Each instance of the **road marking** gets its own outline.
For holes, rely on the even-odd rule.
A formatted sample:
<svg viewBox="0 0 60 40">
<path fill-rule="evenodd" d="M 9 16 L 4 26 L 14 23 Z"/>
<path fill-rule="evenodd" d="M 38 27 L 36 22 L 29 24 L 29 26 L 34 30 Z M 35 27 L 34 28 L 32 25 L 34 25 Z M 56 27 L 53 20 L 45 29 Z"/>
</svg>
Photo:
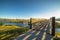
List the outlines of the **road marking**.
<svg viewBox="0 0 60 40">
<path fill-rule="evenodd" d="M 46 34 L 46 32 L 44 32 L 42 39 L 43 40 L 45 40 Z"/>
<path fill-rule="evenodd" d="M 40 32 L 40 31 L 35 35 L 37 36 Z"/>
</svg>

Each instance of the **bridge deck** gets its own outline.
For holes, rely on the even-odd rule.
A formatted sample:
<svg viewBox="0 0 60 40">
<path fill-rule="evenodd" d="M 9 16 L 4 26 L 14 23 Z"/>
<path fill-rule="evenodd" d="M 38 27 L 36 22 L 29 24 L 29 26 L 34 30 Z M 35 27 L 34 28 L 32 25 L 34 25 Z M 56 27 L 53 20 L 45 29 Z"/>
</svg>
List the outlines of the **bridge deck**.
<svg viewBox="0 0 60 40">
<path fill-rule="evenodd" d="M 53 38 L 50 34 L 50 25 L 48 24 L 46 25 L 42 25 L 39 30 L 37 29 L 33 30 L 29 30 L 29 31 L 21 35 L 14 39 L 15 40 L 53 40 Z M 37 28 L 38 28 L 38 27 L 37 26 Z"/>
</svg>

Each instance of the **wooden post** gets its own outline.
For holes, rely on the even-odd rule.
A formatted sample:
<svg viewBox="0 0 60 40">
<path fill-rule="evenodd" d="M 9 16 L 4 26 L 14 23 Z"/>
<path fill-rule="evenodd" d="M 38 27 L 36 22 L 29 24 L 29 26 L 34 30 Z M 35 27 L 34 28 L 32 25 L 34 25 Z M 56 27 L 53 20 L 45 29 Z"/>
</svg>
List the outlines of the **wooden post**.
<svg viewBox="0 0 60 40">
<path fill-rule="evenodd" d="M 51 23 L 52 31 L 52 35 L 55 36 L 55 17 L 52 17 L 51 19 Z"/>
<path fill-rule="evenodd" d="M 30 18 L 30 29 L 32 29 L 32 18 Z"/>
</svg>

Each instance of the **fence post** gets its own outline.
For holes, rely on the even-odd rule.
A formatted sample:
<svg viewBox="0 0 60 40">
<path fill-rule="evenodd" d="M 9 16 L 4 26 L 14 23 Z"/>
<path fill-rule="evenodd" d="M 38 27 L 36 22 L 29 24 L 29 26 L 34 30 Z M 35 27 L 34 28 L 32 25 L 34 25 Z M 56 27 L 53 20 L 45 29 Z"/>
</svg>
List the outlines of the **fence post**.
<svg viewBox="0 0 60 40">
<path fill-rule="evenodd" d="M 32 18 L 30 18 L 30 29 L 32 29 Z"/>
<path fill-rule="evenodd" d="M 50 21 L 52 29 L 51 31 L 53 36 L 55 36 L 55 17 L 53 17 L 49 20 L 52 20 Z"/>
</svg>

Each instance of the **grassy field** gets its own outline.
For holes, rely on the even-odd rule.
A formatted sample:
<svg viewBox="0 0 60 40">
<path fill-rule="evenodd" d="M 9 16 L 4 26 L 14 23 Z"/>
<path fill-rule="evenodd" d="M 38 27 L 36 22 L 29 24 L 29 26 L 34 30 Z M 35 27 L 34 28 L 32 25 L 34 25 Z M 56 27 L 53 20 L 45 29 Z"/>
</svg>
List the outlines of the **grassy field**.
<svg viewBox="0 0 60 40">
<path fill-rule="evenodd" d="M 60 22 L 55 22 L 55 26 L 56 28 L 60 28 Z M 60 32 L 56 32 L 55 35 L 56 36 L 60 38 Z"/>
<path fill-rule="evenodd" d="M 21 27 L 15 26 L 0 26 L 0 40 L 11 40 L 21 34 L 26 32 L 27 30 L 28 32 L 28 28 Z"/>
<path fill-rule="evenodd" d="M 55 22 L 55 26 L 56 28 L 60 28 L 60 22 Z"/>
<path fill-rule="evenodd" d="M 56 36 L 59 38 L 60 38 L 60 33 L 56 32 L 55 35 Z"/>
<path fill-rule="evenodd" d="M 54 40 L 60 40 L 60 32 L 55 32 L 55 36 Z M 55 28 L 60 28 L 60 22 L 55 22 Z"/>
<path fill-rule="evenodd" d="M 56 32 L 55 33 L 54 40 L 60 40 L 60 33 Z"/>
</svg>

